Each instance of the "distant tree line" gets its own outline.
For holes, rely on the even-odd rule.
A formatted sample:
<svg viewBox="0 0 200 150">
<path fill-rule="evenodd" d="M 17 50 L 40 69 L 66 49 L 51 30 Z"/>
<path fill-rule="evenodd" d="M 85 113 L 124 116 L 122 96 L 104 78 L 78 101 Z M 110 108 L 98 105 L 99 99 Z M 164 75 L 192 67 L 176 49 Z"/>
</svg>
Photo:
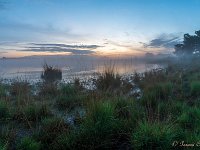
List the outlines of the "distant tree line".
<svg viewBox="0 0 200 150">
<path fill-rule="evenodd" d="M 183 43 L 179 44 L 176 44 L 175 47 L 175 54 L 180 56 L 180 55 L 184 56 L 182 55 L 199 55 L 200 49 L 200 29 L 199 31 L 195 31 L 195 35 L 185 34 L 184 35 Z"/>
</svg>

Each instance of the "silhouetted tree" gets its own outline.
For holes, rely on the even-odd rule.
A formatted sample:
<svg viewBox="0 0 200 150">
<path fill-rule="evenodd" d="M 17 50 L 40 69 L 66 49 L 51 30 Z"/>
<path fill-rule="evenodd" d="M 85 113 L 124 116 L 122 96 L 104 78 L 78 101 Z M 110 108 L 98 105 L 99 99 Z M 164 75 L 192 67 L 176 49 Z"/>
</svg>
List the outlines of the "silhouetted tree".
<svg viewBox="0 0 200 150">
<path fill-rule="evenodd" d="M 185 34 L 184 33 L 184 38 L 183 43 L 179 44 L 176 44 L 175 47 L 175 54 L 180 55 L 189 55 L 196 54 L 200 52 L 200 29 L 199 31 L 195 31 L 195 35 Z"/>
</svg>

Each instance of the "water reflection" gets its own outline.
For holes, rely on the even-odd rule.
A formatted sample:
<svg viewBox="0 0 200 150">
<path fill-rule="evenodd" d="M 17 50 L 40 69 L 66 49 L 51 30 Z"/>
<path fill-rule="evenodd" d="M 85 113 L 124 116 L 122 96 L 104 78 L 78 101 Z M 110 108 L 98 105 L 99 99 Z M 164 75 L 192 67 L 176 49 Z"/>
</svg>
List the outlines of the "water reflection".
<svg viewBox="0 0 200 150">
<path fill-rule="evenodd" d="M 127 59 L 123 60 L 123 59 L 111 61 L 112 60 L 98 59 L 87 59 L 83 57 L 83 58 L 76 59 L 78 58 L 53 57 L 49 58 L 43 58 L 40 57 L 36 58 L 31 58 L 9 59 L 0 59 L 0 72 L 1 78 L 7 79 L 20 78 L 26 79 L 29 80 L 36 80 L 40 79 L 40 76 L 43 68 L 42 67 L 45 62 L 49 64 L 50 65 L 56 66 L 62 69 L 63 73 L 63 79 L 65 79 L 74 76 L 72 77 L 89 76 L 95 72 L 103 72 L 104 68 L 110 66 L 114 67 L 116 72 L 120 74 L 128 74 L 136 72 L 134 71 L 141 72 L 154 68 L 162 67 L 161 65 L 155 64 L 147 64 L 143 62 L 141 62 L 135 61 L 131 59 Z"/>
</svg>

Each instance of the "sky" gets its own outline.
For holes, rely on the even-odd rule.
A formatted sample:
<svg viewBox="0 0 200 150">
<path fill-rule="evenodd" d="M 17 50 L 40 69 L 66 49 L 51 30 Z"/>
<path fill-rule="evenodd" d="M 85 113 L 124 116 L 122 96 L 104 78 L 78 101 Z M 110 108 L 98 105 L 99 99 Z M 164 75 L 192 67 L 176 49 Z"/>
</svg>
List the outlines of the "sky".
<svg viewBox="0 0 200 150">
<path fill-rule="evenodd" d="M 199 17 L 200 11 L 200 0 L 0 0 L 0 57 L 21 57 L 33 55 L 88 55 L 117 57 L 122 56 L 139 56 L 149 52 L 157 54 L 161 53 L 165 54 L 172 53 L 174 45 L 181 42 L 184 33 L 194 34 L 195 30 L 200 30 L 200 21 Z"/>
</svg>

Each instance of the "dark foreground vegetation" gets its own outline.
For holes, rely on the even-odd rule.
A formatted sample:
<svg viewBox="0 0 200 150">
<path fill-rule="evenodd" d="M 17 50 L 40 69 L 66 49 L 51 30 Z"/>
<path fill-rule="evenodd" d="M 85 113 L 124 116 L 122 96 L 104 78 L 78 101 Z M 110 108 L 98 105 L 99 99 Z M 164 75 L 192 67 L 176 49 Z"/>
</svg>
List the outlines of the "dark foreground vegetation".
<svg viewBox="0 0 200 150">
<path fill-rule="evenodd" d="M 200 143 L 200 61 L 196 58 L 186 61 L 181 61 L 171 62 L 166 69 L 154 70 L 142 73 L 136 73 L 128 78 L 123 78 L 116 73 L 113 68 L 106 69 L 104 73 L 94 82 L 96 89 L 92 90 L 85 90 L 79 80 L 76 78 L 74 84 L 59 84 L 56 80 L 62 77 L 60 70 L 46 66 L 47 71 L 43 73 L 44 82 L 38 86 L 36 91 L 27 81 L 15 81 L 10 85 L 0 84 L 0 150 L 10 149 L 25 150 L 42 150 L 93 149 L 142 149 L 146 150 L 163 149 L 179 149 L 188 148 L 199 149 Z M 51 79 L 48 74 L 54 72 Z M 59 77 L 56 79 L 56 71 Z"/>
</svg>

